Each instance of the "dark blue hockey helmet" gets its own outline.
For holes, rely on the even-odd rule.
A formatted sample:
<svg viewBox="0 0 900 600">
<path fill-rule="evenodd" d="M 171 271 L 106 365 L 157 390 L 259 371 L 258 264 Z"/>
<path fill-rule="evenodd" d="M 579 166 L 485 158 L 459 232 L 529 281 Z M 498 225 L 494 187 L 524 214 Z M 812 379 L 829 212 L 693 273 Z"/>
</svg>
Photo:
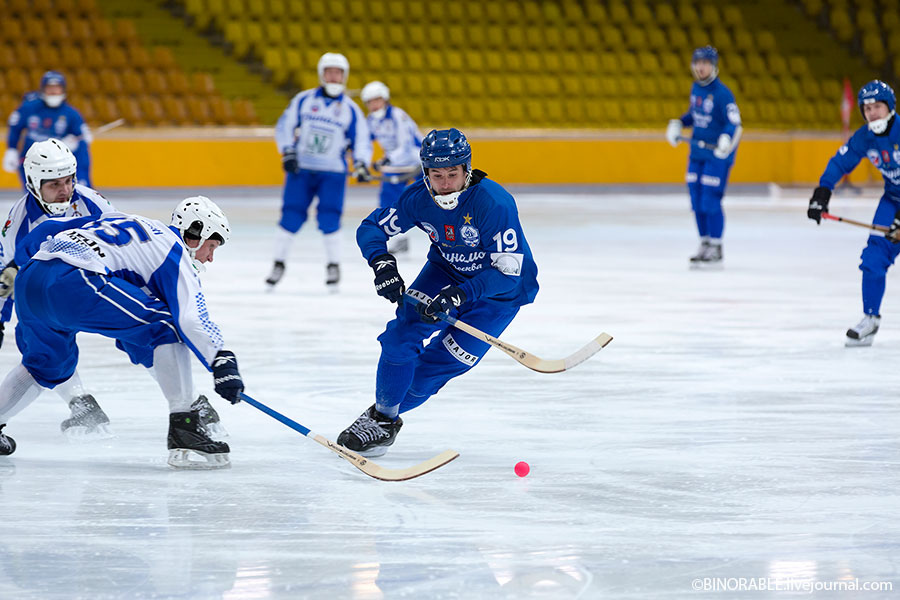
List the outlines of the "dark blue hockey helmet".
<svg viewBox="0 0 900 600">
<path fill-rule="evenodd" d="M 472 154 L 471 147 L 464 134 L 456 128 L 444 130 L 433 130 L 428 133 L 423 140 L 420 152 L 420 158 L 424 169 L 447 167 L 459 165 L 465 165 L 466 171 L 471 171 L 471 158 Z"/>
<path fill-rule="evenodd" d="M 873 80 L 863 86 L 858 93 L 858 104 L 861 112 L 865 119 L 864 105 L 879 102 L 884 102 L 887 104 L 889 111 L 895 111 L 896 99 L 894 91 L 889 85 L 879 80 Z"/>
<path fill-rule="evenodd" d="M 719 56 L 717 50 L 711 44 L 706 46 L 695 49 L 692 55 L 692 64 L 701 60 L 707 60 L 711 62 L 714 67 L 718 65 Z"/>
<path fill-rule="evenodd" d="M 64 75 L 57 71 L 50 70 L 44 73 L 40 82 L 40 89 L 42 90 L 49 85 L 61 85 L 64 91 L 66 88 L 66 79 Z"/>
</svg>

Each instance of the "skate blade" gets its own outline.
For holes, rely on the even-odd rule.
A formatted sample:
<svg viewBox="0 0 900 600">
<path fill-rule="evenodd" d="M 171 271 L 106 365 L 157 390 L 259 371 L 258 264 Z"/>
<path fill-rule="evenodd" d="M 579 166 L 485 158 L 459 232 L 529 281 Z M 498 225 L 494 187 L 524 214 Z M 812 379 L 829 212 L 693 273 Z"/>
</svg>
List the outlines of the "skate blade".
<svg viewBox="0 0 900 600">
<path fill-rule="evenodd" d="M 83 426 L 73 426 L 63 431 L 64 436 L 71 442 L 79 443 L 83 443 L 109 439 L 116 437 L 107 424 L 102 424 L 93 427 Z"/>
<path fill-rule="evenodd" d="M 690 263 L 690 270 L 707 271 L 719 271 L 724 269 L 724 264 L 720 262 L 712 264 L 706 263 Z"/>
<path fill-rule="evenodd" d="M 175 469 L 202 470 L 206 470 L 228 468 L 231 466 L 228 453 L 209 454 L 194 450 L 186 449 L 173 449 L 169 451 L 168 464 Z"/>
<path fill-rule="evenodd" d="M 204 427 L 211 438 L 218 440 L 221 438 L 229 437 L 228 431 L 223 427 L 219 421 L 215 423 L 204 424 Z"/>
<path fill-rule="evenodd" d="M 340 292 L 339 285 L 337 284 L 326 284 L 326 286 L 328 293 L 334 295 L 339 293 Z"/>
<path fill-rule="evenodd" d="M 366 458 L 377 458 L 383 456 L 388 452 L 389 446 L 377 446 L 370 449 L 363 451 L 354 451 L 358 454 Z"/>
<path fill-rule="evenodd" d="M 870 335 L 865 337 L 861 339 L 855 339 L 847 337 L 845 340 L 845 347 L 868 347 L 873 345 L 874 339 L 874 335 Z"/>
</svg>

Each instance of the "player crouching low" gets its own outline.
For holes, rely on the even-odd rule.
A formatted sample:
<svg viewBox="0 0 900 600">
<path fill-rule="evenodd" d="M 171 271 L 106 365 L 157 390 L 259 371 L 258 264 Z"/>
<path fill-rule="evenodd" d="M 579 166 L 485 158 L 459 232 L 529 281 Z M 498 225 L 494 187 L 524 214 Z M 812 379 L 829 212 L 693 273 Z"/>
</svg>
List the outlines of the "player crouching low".
<svg viewBox="0 0 900 600">
<path fill-rule="evenodd" d="M 471 169 L 471 148 L 465 136 L 456 129 L 429 132 L 419 150 L 425 179 L 408 186 L 393 205 L 373 211 L 358 227 L 357 240 L 363 255 L 375 272 L 375 289 L 380 296 L 398 304 L 395 317 L 378 338 L 382 348 L 376 376 L 375 403 L 338 436 L 337 443 L 366 457 L 380 456 L 387 451 L 403 424 L 399 415 L 424 403 L 450 380 L 470 370 L 491 347 L 485 342 L 449 325 L 438 317 L 438 313 L 450 313 L 492 336 L 499 336 L 513 320 L 522 305 L 532 302 L 538 291 L 537 269 L 520 224 L 515 199 L 482 171 Z M 431 244 L 425 264 L 407 293 L 415 299 L 404 302 L 405 286 L 394 257 L 387 252 L 387 240 L 417 226 L 428 234 Z M 432 338 L 426 347 L 422 341 Z"/>
<path fill-rule="evenodd" d="M 132 362 L 153 369 L 154 376 L 169 404 L 168 463 L 175 468 L 219 468 L 229 466 L 229 445 L 211 439 L 195 409 L 190 359 L 191 351 L 213 373 L 215 392 L 235 404 L 244 388 L 234 354 L 222 348 L 224 343 L 219 327 L 210 319 L 197 272 L 231 236 L 228 221 L 220 209 L 205 196 L 184 199 L 173 212 L 171 226 L 141 216 L 118 213 L 65 221 L 49 220 L 35 228 L 16 248 L 16 263 L 23 265 L 15 279 L 15 303 L 19 320 L 15 336 L 23 359 L 0 384 L 0 430 L 45 389 L 65 383 L 73 374 L 78 359 L 77 332 L 97 333 L 116 340 L 116 346 L 128 354 Z M 17 447 L 6 434 L 0 442 L 0 454 L 11 454 Z M 66 298 L 67 302 L 49 302 L 53 298 Z"/>
</svg>

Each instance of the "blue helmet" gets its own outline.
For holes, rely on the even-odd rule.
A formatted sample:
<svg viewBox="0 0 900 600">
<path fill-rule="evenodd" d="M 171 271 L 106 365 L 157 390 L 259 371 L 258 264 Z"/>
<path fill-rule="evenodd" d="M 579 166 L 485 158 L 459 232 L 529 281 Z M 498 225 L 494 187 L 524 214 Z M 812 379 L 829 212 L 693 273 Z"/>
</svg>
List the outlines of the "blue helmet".
<svg viewBox="0 0 900 600">
<path fill-rule="evenodd" d="M 695 49 L 692 55 L 692 63 L 698 62 L 700 60 L 707 60 L 711 62 L 714 67 L 717 66 L 719 57 L 716 48 L 709 45 Z"/>
<path fill-rule="evenodd" d="M 424 138 L 420 151 L 420 158 L 424 169 L 447 167 L 459 165 L 465 165 L 466 171 L 471 171 L 471 158 L 472 154 L 471 147 L 464 134 L 456 128 L 445 130 L 432 130 Z"/>
<path fill-rule="evenodd" d="M 858 104 L 861 112 L 865 120 L 864 105 L 876 102 L 884 102 L 888 105 L 889 112 L 895 110 L 896 103 L 896 99 L 894 91 L 889 85 L 879 80 L 873 80 L 863 86 L 858 93 Z"/>
<path fill-rule="evenodd" d="M 43 90 L 48 85 L 61 85 L 65 91 L 66 87 L 66 79 L 64 75 L 57 71 L 50 70 L 44 73 L 40 82 L 40 89 Z"/>
</svg>

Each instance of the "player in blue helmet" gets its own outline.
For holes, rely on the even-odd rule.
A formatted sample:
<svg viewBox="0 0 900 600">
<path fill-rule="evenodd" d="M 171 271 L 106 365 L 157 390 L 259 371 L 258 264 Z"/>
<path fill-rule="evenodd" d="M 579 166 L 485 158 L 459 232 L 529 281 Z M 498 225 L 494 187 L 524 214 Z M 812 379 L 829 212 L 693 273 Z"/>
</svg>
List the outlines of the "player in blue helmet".
<svg viewBox="0 0 900 600">
<path fill-rule="evenodd" d="M 873 80 L 863 86 L 858 93 L 858 104 L 866 124 L 858 129 L 830 160 L 809 202 L 808 217 L 820 224 L 823 213 L 827 213 L 832 190 L 842 177 L 854 170 L 863 158 L 868 158 L 881 173 L 884 181 L 884 190 L 872 220 L 873 225 L 889 226 L 889 232 L 884 235 L 871 234 L 861 255 L 863 319 L 856 325 L 846 331 L 845 346 L 871 346 L 880 325 L 880 307 L 885 291 L 887 270 L 900 253 L 900 162 L 900 128 L 895 124 L 896 97 L 892 88 L 882 81 Z"/>
<path fill-rule="evenodd" d="M 670 120 L 665 137 L 674 148 L 682 139 L 682 130 L 684 126 L 693 127 L 686 179 L 700 239 L 699 251 L 689 259 L 691 268 L 721 268 L 723 259 L 722 240 L 724 229 L 724 217 L 722 202 L 729 174 L 733 165 L 742 130 L 741 116 L 733 94 L 718 78 L 718 52 L 711 46 L 698 48 L 693 52 L 691 66 L 695 81 L 692 87 L 689 110 L 678 119 Z"/>
<path fill-rule="evenodd" d="M 532 302 L 538 290 L 537 269 L 520 223 L 514 198 L 482 171 L 472 168 L 472 150 L 464 134 L 457 129 L 431 131 L 425 136 L 420 152 L 424 178 L 407 187 L 393 205 L 375 210 L 359 226 L 356 238 L 363 255 L 374 271 L 377 294 L 398 305 L 395 315 L 378 338 L 382 348 L 376 376 L 375 403 L 338 436 L 339 444 L 369 457 L 385 454 L 403 424 L 399 415 L 422 404 L 451 379 L 463 374 L 480 361 L 490 345 L 436 318 L 438 312 L 451 314 L 493 336 L 499 336 L 511 322 L 521 306 Z M 426 262 L 407 291 L 395 258 L 387 252 L 387 240 L 415 227 L 427 233 L 431 243 Z M 405 299 L 404 293 L 420 301 Z"/>
<path fill-rule="evenodd" d="M 9 116 L 8 125 L 7 149 L 4 154 L 2 164 L 4 170 L 11 173 L 18 172 L 23 188 L 27 192 L 24 170 L 22 166 L 23 160 L 32 144 L 52 138 L 59 139 L 69 147 L 75 155 L 78 161 L 77 179 L 83 185 L 91 188 L 89 145 L 93 139 L 90 130 L 79 112 L 66 102 L 67 83 L 63 74 L 57 71 L 48 71 L 41 77 L 40 90 L 36 93 L 25 94 L 21 105 Z"/>
</svg>

